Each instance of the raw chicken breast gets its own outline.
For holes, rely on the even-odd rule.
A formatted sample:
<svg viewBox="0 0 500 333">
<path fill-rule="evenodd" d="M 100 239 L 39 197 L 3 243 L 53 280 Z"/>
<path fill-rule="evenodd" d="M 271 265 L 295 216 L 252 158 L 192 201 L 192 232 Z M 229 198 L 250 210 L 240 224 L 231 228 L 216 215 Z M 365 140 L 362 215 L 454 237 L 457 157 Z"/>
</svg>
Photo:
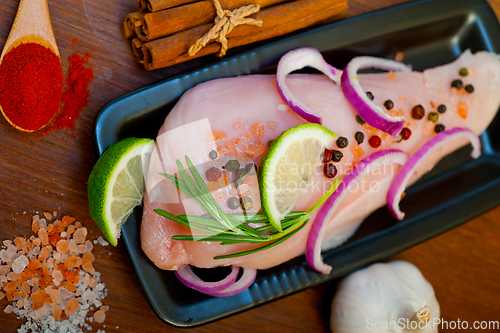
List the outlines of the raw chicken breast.
<svg viewBox="0 0 500 333">
<path fill-rule="evenodd" d="M 238 258 L 214 260 L 214 256 L 228 254 L 251 248 L 248 244 L 222 246 L 213 242 L 185 242 L 171 240 L 172 235 L 189 235 L 193 231 L 155 213 L 153 209 L 160 208 L 176 215 L 183 214 L 200 215 L 207 214 L 193 200 L 189 199 L 158 173 L 165 172 L 174 175 L 177 171 L 176 160 L 184 161 L 184 156 L 188 155 L 203 177 L 208 168 L 216 166 L 220 169 L 231 156 L 236 156 L 242 166 L 252 161 L 258 165 L 266 150 L 268 141 L 277 137 L 281 132 L 305 122 L 286 107 L 277 92 L 275 75 L 254 75 L 215 80 L 201 84 L 186 92 L 168 115 L 158 135 L 156 149 L 151 159 L 147 180 L 147 192 L 144 199 L 144 213 L 141 228 L 141 242 L 143 251 L 159 268 L 173 270 L 186 264 L 202 267 L 212 267 L 233 264 L 244 267 L 264 269 L 278 265 L 305 252 L 306 241 L 312 221 L 292 238 L 270 249 Z M 324 126 L 349 140 L 349 145 L 342 150 L 344 157 L 336 166 L 339 171 L 337 177 L 344 177 L 356 162 L 377 150 L 392 148 L 400 149 L 412 154 L 425 142 L 435 135 L 434 125 L 442 124 L 447 128 L 466 127 L 479 134 L 487 128 L 498 110 L 500 102 L 500 62 L 497 56 L 486 52 L 471 53 L 467 51 L 454 62 L 444 66 L 419 72 L 365 74 L 359 76 L 362 87 L 374 94 L 374 102 L 381 105 L 390 98 L 395 106 L 388 112 L 405 116 L 405 126 L 411 129 L 413 135 L 407 140 L 401 141 L 357 121 L 355 112 L 346 101 L 340 88 L 325 76 L 301 74 L 287 76 L 287 83 L 294 95 L 322 116 Z M 348 193 L 329 223 L 323 247 L 330 248 L 340 245 L 353 234 L 363 219 L 375 210 L 386 204 L 386 194 L 399 165 L 389 165 L 367 175 L 356 191 Z M 314 184 L 306 195 L 298 200 L 294 210 L 308 210 L 330 186 L 332 180 L 325 178 L 320 171 L 314 177 Z M 226 202 L 229 197 L 236 195 L 236 191 L 224 172 L 218 188 L 211 193 L 226 213 L 241 213 L 241 209 L 233 211 L 229 209 Z M 413 178 L 413 182 L 428 171 L 444 156 L 464 145 L 466 141 L 457 140 L 448 144 L 425 161 Z M 253 214 L 260 209 L 257 179 L 250 179 L 250 197 L 254 201 Z M 473 93 L 451 88 L 451 82 L 458 79 L 475 88 Z M 438 105 L 446 105 L 446 112 L 440 115 L 437 123 L 427 120 L 428 113 L 437 111 Z M 412 108 L 421 104 L 425 110 L 425 118 L 418 120 L 411 117 Z M 382 144 L 376 150 L 367 143 L 373 135 L 381 136 Z M 354 138 L 357 131 L 363 132 L 366 138 L 359 146 Z M 218 159 L 212 161 L 209 155 L 212 150 L 218 151 Z M 468 76 L 460 77 L 459 70 L 465 67 L 468 71 Z"/>
</svg>

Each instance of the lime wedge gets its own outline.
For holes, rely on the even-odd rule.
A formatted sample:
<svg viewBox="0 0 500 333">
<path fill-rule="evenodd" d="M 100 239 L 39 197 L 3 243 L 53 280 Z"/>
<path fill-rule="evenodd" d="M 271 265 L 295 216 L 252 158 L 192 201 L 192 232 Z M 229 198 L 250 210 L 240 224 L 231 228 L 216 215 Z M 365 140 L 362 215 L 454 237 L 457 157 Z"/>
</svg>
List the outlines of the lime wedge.
<svg viewBox="0 0 500 333">
<path fill-rule="evenodd" d="M 337 135 L 320 125 L 311 123 L 292 128 L 282 133 L 273 143 L 261 162 L 259 172 L 259 186 L 263 211 L 266 213 L 272 225 L 281 232 L 281 221 L 293 208 L 298 198 L 306 193 L 312 185 L 312 178 L 314 170 L 321 164 L 322 154 L 325 148 L 333 146 Z"/>
<path fill-rule="evenodd" d="M 108 148 L 98 160 L 89 177 L 87 190 L 88 190 L 89 207 L 91 216 L 111 244 L 116 247 L 121 228 L 137 205 L 141 204 L 145 187 L 143 166 L 148 164 L 154 145 L 154 140 L 148 139 L 128 138 L 114 144 Z"/>
</svg>

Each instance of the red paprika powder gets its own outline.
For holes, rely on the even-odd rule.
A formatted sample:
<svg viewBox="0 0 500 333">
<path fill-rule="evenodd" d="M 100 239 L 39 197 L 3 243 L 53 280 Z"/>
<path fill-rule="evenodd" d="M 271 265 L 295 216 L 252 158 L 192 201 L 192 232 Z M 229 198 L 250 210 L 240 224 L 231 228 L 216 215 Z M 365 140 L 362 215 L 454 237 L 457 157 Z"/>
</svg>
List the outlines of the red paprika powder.
<svg viewBox="0 0 500 333">
<path fill-rule="evenodd" d="M 63 80 L 63 74 L 60 59 L 50 49 L 35 43 L 23 43 L 6 53 L 0 66 L 0 105 L 4 115 L 14 127 L 28 132 L 36 131 L 45 126 L 54 116 L 58 111 L 62 96 Z"/>
<path fill-rule="evenodd" d="M 76 121 L 79 117 L 82 110 L 88 104 L 90 93 L 88 89 L 88 85 L 94 78 L 92 65 L 88 64 L 90 56 L 87 52 L 84 57 L 75 52 L 69 58 L 69 68 L 65 80 L 65 85 L 62 100 L 62 106 L 61 110 L 50 125 L 45 128 L 43 132 L 47 133 L 55 129 L 75 129 L 76 125 Z"/>
</svg>

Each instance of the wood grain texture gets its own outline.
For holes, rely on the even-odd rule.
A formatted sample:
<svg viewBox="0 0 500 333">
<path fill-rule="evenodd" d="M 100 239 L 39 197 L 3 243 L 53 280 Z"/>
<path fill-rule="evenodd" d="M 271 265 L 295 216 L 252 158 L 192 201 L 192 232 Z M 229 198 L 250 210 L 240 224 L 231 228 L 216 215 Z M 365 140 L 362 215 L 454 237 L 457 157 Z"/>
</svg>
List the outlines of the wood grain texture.
<svg viewBox="0 0 500 333">
<path fill-rule="evenodd" d="M 57 131 L 42 137 L 19 132 L 0 118 L 0 240 L 11 239 L 19 235 L 30 235 L 30 215 L 35 211 L 49 210 L 72 215 L 85 224 L 92 238 L 97 238 L 101 233 L 90 218 L 87 206 L 86 181 L 95 162 L 91 135 L 94 118 L 101 107 L 118 96 L 159 80 L 176 74 L 189 67 L 182 65 L 147 73 L 133 58 L 129 42 L 122 37 L 122 25 L 125 15 L 136 10 L 136 0 L 49 0 L 49 8 L 64 70 L 68 68 L 68 57 L 74 52 L 90 52 L 95 78 L 90 87 L 92 93 L 89 105 L 82 113 L 74 132 Z M 95 266 L 101 273 L 109 293 L 104 303 L 111 306 L 104 324 L 92 324 L 94 332 L 105 325 L 106 332 L 205 332 L 329 332 L 330 305 L 335 289 L 335 283 L 327 283 L 280 300 L 196 329 L 177 329 L 161 322 L 150 308 L 128 264 L 123 248 L 119 244 L 116 248 L 96 246 L 95 252 L 97 259 Z M 443 318 L 448 321 L 460 319 L 470 322 L 485 320 L 500 320 L 500 241 L 500 206 L 453 230 L 406 251 L 390 259 L 404 259 L 416 264 L 434 287 L 441 306 Z M 0 46 L 4 45 L 17 10 L 18 0 L 5 0 L 0 2 Z M 408 1 L 404 0 L 349 0 L 349 17 Z M 9 303 L 4 298 L 0 303 L 0 333 L 13 333 L 24 322 L 1 310 Z M 500 12 L 500 0 L 489 0 L 498 16 Z M 203 65 L 203 59 L 189 65 Z M 73 47 L 73 38 L 78 39 Z"/>
</svg>

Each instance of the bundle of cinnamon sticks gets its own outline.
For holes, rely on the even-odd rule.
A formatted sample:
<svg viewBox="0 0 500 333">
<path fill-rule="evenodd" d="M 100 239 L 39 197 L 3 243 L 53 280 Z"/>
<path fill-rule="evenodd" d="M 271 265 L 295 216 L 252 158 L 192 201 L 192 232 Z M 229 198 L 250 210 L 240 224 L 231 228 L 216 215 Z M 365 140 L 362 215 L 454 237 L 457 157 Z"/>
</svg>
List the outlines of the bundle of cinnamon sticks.
<svg viewBox="0 0 500 333">
<path fill-rule="evenodd" d="M 151 70 L 169 66 L 210 54 L 217 53 L 221 50 L 221 43 L 212 40 L 195 54 L 189 54 L 188 50 L 211 30 L 216 20 L 217 14 L 214 0 L 137 0 L 138 12 L 128 14 L 124 20 L 123 27 L 124 37 L 131 39 L 132 50 L 137 60 L 145 66 L 146 70 Z M 262 21 L 260 25 L 241 24 L 236 26 L 225 36 L 228 48 L 240 46 L 282 35 L 310 26 L 342 19 L 347 11 L 347 0 L 218 0 L 225 12 L 234 11 L 245 6 L 254 5 L 260 6 L 260 10 L 247 18 Z"/>
</svg>

